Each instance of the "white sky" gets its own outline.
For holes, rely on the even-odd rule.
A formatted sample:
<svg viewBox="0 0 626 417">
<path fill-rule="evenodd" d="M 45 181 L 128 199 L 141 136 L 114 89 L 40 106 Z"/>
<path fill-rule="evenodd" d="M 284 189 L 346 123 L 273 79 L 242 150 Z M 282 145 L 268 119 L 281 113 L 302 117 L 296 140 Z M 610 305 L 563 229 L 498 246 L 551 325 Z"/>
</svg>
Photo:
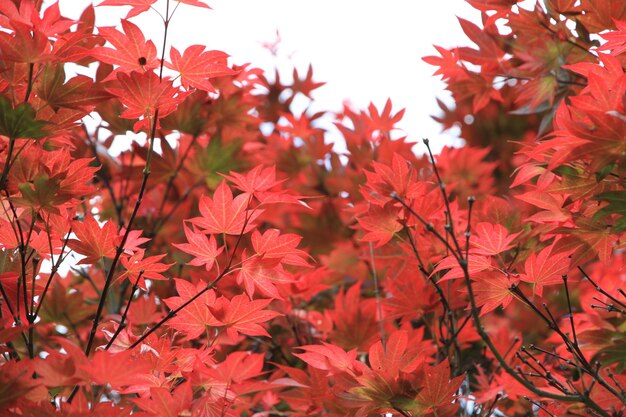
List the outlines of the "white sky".
<svg viewBox="0 0 626 417">
<path fill-rule="evenodd" d="M 249 62 L 273 73 L 273 68 L 278 65 L 285 80 L 292 74 L 289 59 L 303 72 L 312 62 L 316 81 L 327 81 L 326 85 L 316 91 L 314 110 L 339 110 L 346 99 L 358 108 L 365 108 L 371 100 L 381 109 L 388 97 L 392 99 L 395 111 L 406 107 L 406 114 L 399 125 L 413 141 L 428 137 L 435 141 L 450 142 L 450 135 L 441 135 L 439 126 L 429 116 L 438 112 L 435 97 L 446 98 L 442 83 L 430 75 L 436 70 L 420 60 L 422 56 L 434 54 L 433 43 L 443 46 L 457 46 L 468 42 L 461 30 L 455 15 L 474 20 L 479 18 L 478 13 L 461 0 L 388 0 L 384 1 L 362 0 L 209 0 L 212 10 L 180 5 L 170 27 L 168 44 L 181 49 L 192 44 L 199 44 L 228 53 L 235 64 Z M 152 11 L 132 19 L 160 49 L 163 26 L 157 14 Z M 97 25 L 116 26 L 127 11 L 128 7 L 96 7 Z M 60 0 L 62 15 L 76 18 L 90 0 Z M 282 39 L 278 61 L 260 43 L 275 40 L 277 28 Z M 158 10 L 164 10 L 162 0 L 157 5 Z"/>
</svg>

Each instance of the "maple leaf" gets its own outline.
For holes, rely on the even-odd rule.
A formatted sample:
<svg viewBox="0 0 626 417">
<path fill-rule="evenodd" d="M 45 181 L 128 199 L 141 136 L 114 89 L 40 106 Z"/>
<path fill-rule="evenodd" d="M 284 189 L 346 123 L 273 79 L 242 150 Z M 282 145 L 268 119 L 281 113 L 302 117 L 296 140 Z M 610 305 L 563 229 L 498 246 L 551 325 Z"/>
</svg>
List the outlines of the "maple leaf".
<svg viewBox="0 0 626 417">
<path fill-rule="evenodd" d="M 291 265 L 302 266 L 310 266 L 304 258 L 309 256 L 306 252 L 296 248 L 303 237 L 293 234 L 285 234 L 281 235 L 277 229 L 268 229 L 262 234 L 256 230 L 252 233 L 251 240 L 253 247 L 258 255 L 264 260 L 273 261 Z"/>
<path fill-rule="evenodd" d="M 224 247 L 217 248 L 217 243 L 215 237 L 211 236 L 208 238 L 203 234 L 195 232 L 190 229 L 185 225 L 184 229 L 187 240 L 190 243 L 178 244 L 174 244 L 174 246 L 185 252 L 194 256 L 194 259 L 188 264 L 194 266 L 200 266 L 204 265 L 207 271 L 208 271 L 212 268 L 217 256 L 223 251 Z"/>
<path fill-rule="evenodd" d="M 395 124 L 400 122 L 405 112 L 405 108 L 392 115 L 392 104 L 391 99 L 387 99 L 383 110 L 380 114 L 372 102 L 368 107 L 368 110 L 371 118 L 370 127 L 373 131 L 377 131 L 382 134 L 388 134 L 395 129 Z"/>
<path fill-rule="evenodd" d="M 51 47 L 47 37 L 39 30 L 34 30 L 28 25 L 12 20 L 11 25 L 15 31 L 14 33 L 0 32 L 0 50 L 2 54 L 2 59 L 8 62 L 27 63 L 31 64 L 43 61 L 49 59 L 49 54 Z"/>
<path fill-rule="evenodd" d="M 193 396 L 192 394 L 191 383 L 188 381 L 177 386 L 172 393 L 168 388 L 156 387 L 150 387 L 150 396 L 145 398 L 133 399 L 133 402 L 141 409 L 160 417 L 178 417 L 186 415 L 191 415 L 191 404 Z"/>
<path fill-rule="evenodd" d="M 276 181 L 276 166 L 266 167 L 262 165 L 257 165 L 257 166 L 244 175 L 231 171 L 229 175 L 224 174 L 220 174 L 225 178 L 232 182 L 236 188 L 250 195 L 253 195 L 259 192 L 267 191 L 284 181 Z"/>
<path fill-rule="evenodd" d="M 238 333 L 251 336 L 270 336 L 267 332 L 260 324 L 282 314 L 275 311 L 267 310 L 263 310 L 271 303 L 272 299 L 263 299 L 251 300 L 244 294 L 234 296 L 230 301 L 224 297 L 219 298 L 214 305 L 209 305 L 208 308 L 219 323 L 226 328 L 226 333 L 232 340 L 236 340 Z"/>
<path fill-rule="evenodd" d="M 495 309 L 501 305 L 504 309 L 509 305 L 513 298 L 511 287 L 517 284 L 517 280 L 513 281 L 499 273 L 491 273 L 479 272 L 472 275 L 471 278 L 474 282 L 472 286 L 477 306 L 481 307 L 480 315 L 482 316 Z"/>
<path fill-rule="evenodd" d="M 547 102 L 547 106 L 552 106 L 558 86 L 557 79 L 552 75 L 547 75 L 547 76 L 530 80 L 523 85 L 519 94 L 514 102 L 522 104 L 524 110 L 530 110 L 535 109 L 539 106 Z"/>
<path fill-rule="evenodd" d="M 544 286 L 562 283 L 562 276 L 568 273 L 570 266 L 570 256 L 573 250 L 554 253 L 555 243 L 542 249 L 538 254 L 533 252 L 526 260 L 524 266 L 525 273 L 520 275 L 521 281 L 527 282 L 533 284 L 533 291 L 537 296 L 542 296 Z"/>
<path fill-rule="evenodd" d="M 457 260 L 454 256 L 450 255 L 439 262 L 431 274 L 431 277 L 435 275 L 438 271 L 449 270 L 439 280 L 438 282 L 448 281 L 447 280 L 463 278 L 464 277 L 464 273 Z M 493 270 L 490 257 L 475 255 L 470 253 L 468 259 L 468 263 L 467 267 L 470 277 L 474 274 L 483 271 Z"/>
<path fill-rule="evenodd" d="M 626 52 L 626 21 L 614 21 L 618 31 L 613 31 L 604 33 L 600 35 L 608 41 L 597 50 L 605 51 L 609 50 L 613 56 L 617 56 L 625 52 Z"/>
<path fill-rule="evenodd" d="M 357 350 L 353 349 L 347 352 L 341 348 L 332 344 L 322 342 L 322 345 L 309 345 L 297 347 L 304 351 L 304 353 L 294 353 L 293 355 L 299 358 L 314 368 L 326 371 L 329 371 L 329 375 L 335 375 L 344 372 L 355 375 L 355 363 L 357 360 Z"/>
<path fill-rule="evenodd" d="M 368 356 L 371 368 L 378 373 L 384 378 L 390 381 L 399 377 L 400 372 L 413 372 L 419 363 L 418 360 L 418 351 L 407 352 L 409 336 L 407 331 L 393 331 L 390 335 L 384 348 L 382 342 L 378 342 L 370 348 Z"/>
<path fill-rule="evenodd" d="M 265 296 L 277 299 L 283 299 L 276 284 L 286 284 L 294 282 L 294 278 L 283 269 L 281 265 L 272 265 L 269 267 L 259 257 L 254 257 L 243 263 L 238 273 L 237 280 L 239 284 L 243 283 L 246 292 L 251 299 L 257 290 Z M 242 258 L 246 259 L 246 253 L 244 250 Z"/>
<path fill-rule="evenodd" d="M 209 328 L 221 326 L 222 322 L 217 320 L 209 310 L 208 306 L 215 305 L 216 295 L 213 290 L 208 290 L 184 308 L 174 317 L 167 322 L 169 326 L 183 333 L 187 339 L 194 339 L 206 333 Z M 179 307 L 205 288 L 207 284 L 201 283 L 195 285 L 184 280 L 176 278 L 174 279 L 177 292 L 180 296 L 167 298 L 164 301 L 169 308 L 173 310 Z"/>
<path fill-rule="evenodd" d="M 32 106 L 28 103 L 23 103 L 14 107 L 8 97 L 0 96 L 0 112 L 3 116 L 0 120 L 0 134 L 17 139 L 18 138 L 40 138 L 46 135 L 43 130 L 44 124 L 43 122 L 35 119 L 36 113 Z"/>
<path fill-rule="evenodd" d="M 177 88 L 173 87 L 172 82 L 168 80 L 161 81 L 157 75 L 151 71 L 143 73 L 133 71 L 129 74 L 121 73 L 116 74 L 119 82 L 118 86 L 107 88 L 107 91 L 117 96 L 118 99 L 128 108 L 119 116 L 123 118 L 132 119 L 143 117 L 144 119 L 135 124 L 135 130 L 141 127 L 147 127 L 146 122 L 151 120 L 155 116 L 157 109 L 159 118 L 165 117 L 176 109 L 177 105 L 184 100 L 188 93 L 182 92 Z"/>
<path fill-rule="evenodd" d="M 512 242 L 521 232 L 513 234 L 509 234 L 509 231 L 503 226 L 499 224 L 494 224 L 486 222 L 480 222 L 473 229 L 472 239 L 470 241 L 473 247 L 472 246 L 471 252 L 479 255 L 496 255 L 509 249 L 512 247 Z"/>
<path fill-rule="evenodd" d="M 128 232 L 127 238 L 124 245 L 124 253 L 128 255 L 133 255 L 137 251 L 142 249 L 138 247 L 151 240 L 148 238 L 141 238 L 142 230 L 132 230 Z M 126 233 L 126 229 L 122 229 L 116 240 L 116 245 L 120 246 L 122 242 L 124 234 Z"/>
<path fill-rule="evenodd" d="M 88 364 L 81 365 L 82 370 L 90 377 L 85 380 L 100 385 L 110 384 L 113 389 L 119 389 L 125 386 L 138 382 L 142 382 L 142 375 L 146 372 L 150 370 L 150 363 L 146 360 L 134 358 L 131 350 L 115 353 L 104 351 L 97 351 L 91 359 Z"/>
<path fill-rule="evenodd" d="M 112 221 L 105 222 L 101 228 L 93 216 L 88 216 L 82 222 L 78 221 L 72 222 L 72 229 L 78 239 L 70 239 L 67 247 L 86 257 L 77 262 L 79 264 L 94 264 L 100 261 L 103 257 L 110 258 L 115 257 L 116 247 L 117 230 Z"/>
<path fill-rule="evenodd" d="M 544 192 L 541 190 L 533 190 L 523 194 L 515 195 L 515 198 L 519 199 L 537 207 L 544 209 L 527 218 L 526 220 L 542 223 L 551 222 L 565 222 L 571 218 L 572 213 L 562 207 L 567 196 L 560 194 L 551 194 Z"/>
<path fill-rule="evenodd" d="M 586 7 L 585 13 L 581 15 L 580 21 L 584 24 L 587 31 L 591 33 L 601 32 L 607 29 L 615 29 L 615 22 L 626 20 L 626 3 L 619 0 L 588 0 L 584 2 Z"/>
<path fill-rule="evenodd" d="M 398 220 L 401 214 L 401 209 L 395 206 L 394 202 L 389 202 L 384 207 L 372 206 L 368 211 L 366 215 L 358 218 L 359 225 L 368 232 L 360 239 L 366 242 L 375 242 L 377 247 L 381 247 L 391 240 L 396 234 L 401 231 L 403 226 Z"/>
<path fill-rule="evenodd" d="M 458 402 L 453 404 L 452 402 L 455 397 L 460 385 L 465 376 L 461 375 L 450 380 L 450 366 L 447 358 L 445 360 L 435 367 L 428 367 L 425 371 L 424 386 L 417 397 L 419 404 L 419 408 L 424 411 L 430 410 L 434 412 L 434 415 L 452 415 L 458 408 Z"/>
<path fill-rule="evenodd" d="M 126 270 L 116 278 L 118 280 L 122 280 L 127 277 L 133 284 L 139 277 L 138 286 L 146 290 L 145 281 L 146 278 L 156 280 L 167 280 L 167 278 L 161 274 L 170 268 L 175 263 L 165 264 L 158 262 L 166 256 L 166 254 L 152 256 L 145 258 L 144 257 L 145 250 L 139 249 L 134 254 L 129 257 L 125 256 L 121 256 L 121 262 Z"/>
<path fill-rule="evenodd" d="M 93 57 L 106 63 L 119 66 L 119 71 L 127 72 L 136 71 L 144 72 L 151 69 L 158 67 L 159 63 L 156 48 L 153 42 L 145 39 L 140 28 L 124 18 L 121 22 L 124 33 L 119 31 L 113 27 L 99 27 L 99 34 L 112 44 L 114 48 L 104 47 L 96 47 L 90 52 Z"/>
<path fill-rule="evenodd" d="M 504 55 L 504 51 L 501 50 L 495 40 L 486 32 L 480 29 L 478 26 L 471 22 L 462 18 L 458 18 L 462 29 L 467 36 L 478 46 L 480 54 L 473 55 L 475 64 L 483 64 L 499 60 Z"/>
<path fill-rule="evenodd" d="M 215 92 L 215 89 L 208 79 L 212 78 L 235 74 L 236 72 L 227 66 L 227 54 L 220 51 L 205 51 L 205 46 L 201 45 L 193 45 L 184 50 L 182 57 L 176 48 L 172 47 L 170 51 L 170 55 L 171 63 L 165 62 L 166 67 L 179 72 L 182 86 L 187 89 L 194 87 L 209 92 Z"/>
<path fill-rule="evenodd" d="M 454 50 L 448 50 L 433 44 L 434 47 L 441 56 L 439 57 L 434 55 L 422 57 L 423 61 L 431 65 L 439 67 L 432 75 L 441 75 L 443 80 L 454 80 L 466 77 L 467 70 L 459 64 L 459 59 L 458 52 Z"/>
<path fill-rule="evenodd" d="M 0 219 L 0 249 L 13 249 L 18 247 L 19 243 L 18 238 L 13 228 L 11 223 L 3 219 Z"/>
<path fill-rule="evenodd" d="M 176 0 L 177 2 L 185 4 L 192 6 L 211 9 L 212 8 L 203 2 L 198 0 Z"/>
<path fill-rule="evenodd" d="M 294 66 L 293 75 L 293 83 L 291 88 L 295 91 L 301 93 L 310 98 L 312 98 L 311 94 L 313 90 L 321 87 L 327 83 L 323 82 L 313 82 L 313 66 L 309 64 L 306 75 L 301 79 L 297 69 Z"/>
<path fill-rule="evenodd" d="M 259 376 L 263 373 L 264 357 L 263 353 L 255 354 L 255 353 L 239 351 L 230 353 L 225 360 L 220 363 L 216 366 L 214 375 L 218 380 L 230 383 L 240 383 L 252 378 Z"/>
<path fill-rule="evenodd" d="M 199 204 L 199 209 L 202 217 L 197 217 L 190 220 L 193 224 L 203 229 L 207 233 L 220 233 L 232 235 L 238 235 L 242 233 L 247 233 L 255 227 L 254 221 L 262 212 L 262 210 L 248 210 L 250 197 L 244 194 L 239 195 L 234 198 L 230 189 L 226 182 L 222 181 L 213 194 L 213 199 L 202 195 Z"/>
<path fill-rule="evenodd" d="M 125 18 L 126 19 L 136 16 L 150 9 L 157 0 L 105 0 L 97 6 L 132 6 Z"/>
<path fill-rule="evenodd" d="M 47 65 L 45 70 L 39 75 L 35 89 L 39 97 L 50 105 L 55 112 L 61 107 L 83 110 L 93 108 L 97 103 L 108 100 L 111 96 L 110 94 L 95 85 L 90 77 L 79 75 L 73 77 L 65 82 L 66 77 L 64 65 Z"/>
<path fill-rule="evenodd" d="M 378 205 L 382 206 L 391 200 L 391 195 L 393 191 L 400 196 L 405 197 L 413 192 L 415 187 L 420 187 L 415 180 L 415 171 L 407 160 L 395 152 L 390 166 L 379 162 L 371 162 L 375 172 L 365 171 L 368 185 L 373 188 L 372 192 L 362 191 L 363 195 L 370 201 Z"/>
<path fill-rule="evenodd" d="M 35 371 L 36 373 L 37 363 L 31 360 L 29 361 L 10 361 L 4 364 L 0 373 L 0 407 L 8 412 L 4 415 L 10 415 L 9 410 L 14 407 L 20 401 L 42 387 L 41 381 L 31 377 Z"/>
</svg>

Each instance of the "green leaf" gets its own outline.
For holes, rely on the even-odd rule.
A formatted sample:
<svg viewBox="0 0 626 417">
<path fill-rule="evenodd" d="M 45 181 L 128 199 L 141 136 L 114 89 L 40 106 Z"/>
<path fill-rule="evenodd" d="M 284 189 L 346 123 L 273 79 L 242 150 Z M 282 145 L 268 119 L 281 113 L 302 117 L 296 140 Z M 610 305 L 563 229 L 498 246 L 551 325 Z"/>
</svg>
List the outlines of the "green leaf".
<svg viewBox="0 0 626 417">
<path fill-rule="evenodd" d="M 234 141 L 227 144 L 224 144 L 219 136 L 215 135 L 211 139 L 205 149 L 199 152 L 198 157 L 198 163 L 202 171 L 205 173 L 207 185 L 211 188 L 215 188 L 224 179 L 217 173 L 224 173 L 238 170 L 241 166 L 241 162 L 236 159 L 237 155 L 241 149 L 240 141 Z"/>
<path fill-rule="evenodd" d="M 1 134 L 13 139 L 26 138 L 31 138 L 35 139 L 43 137 L 47 134 L 42 129 L 46 122 L 35 120 L 35 110 L 27 103 L 22 103 L 14 108 L 10 100 L 5 97 L 0 97 L 0 134 Z"/>
<path fill-rule="evenodd" d="M 613 164 L 608 164 L 601 169 L 600 171 L 595 174 L 597 182 L 598 181 L 599 182 L 608 176 L 614 169 L 618 167 L 619 166 L 615 163 L 611 163 Z"/>
<path fill-rule="evenodd" d="M 622 372 L 626 367 L 626 337 L 619 333 L 615 333 L 616 338 L 611 338 L 611 345 L 602 349 L 597 353 L 600 355 L 601 361 L 604 365 L 617 364 L 616 372 Z"/>
<path fill-rule="evenodd" d="M 596 221 L 606 216 L 613 214 L 623 215 L 613 223 L 613 232 L 620 232 L 626 230 L 626 204 L 626 190 L 620 191 L 613 191 L 599 194 L 593 198 L 597 200 L 608 202 L 608 204 L 593 215 L 593 220 Z"/>
</svg>

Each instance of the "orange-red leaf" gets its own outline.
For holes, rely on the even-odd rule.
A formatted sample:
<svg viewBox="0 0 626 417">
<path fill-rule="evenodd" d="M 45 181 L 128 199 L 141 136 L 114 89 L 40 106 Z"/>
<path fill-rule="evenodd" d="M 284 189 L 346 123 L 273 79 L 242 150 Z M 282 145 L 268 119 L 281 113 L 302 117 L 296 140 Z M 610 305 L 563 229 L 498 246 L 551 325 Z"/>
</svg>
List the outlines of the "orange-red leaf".
<svg viewBox="0 0 626 417">
<path fill-rule="evenodd" d="M 251 231 L 254 227 L 254 220 L 261 214 L 262 210 L 249 210 L 248 205 L 250 197 L 243 194 L 233 198 L 233 194 L 226 183 L 222 182 L 215 191 L 212 199 L 205 196 L 200 197 L 199 209 L 202 216 L 191 219 L 192 224 L 204 229 L 205 233 L 221 233 L 233 235 L 237 235 Z"/>
<path fill-rule="evenodd" d="M 67 247 L 86 257 L 80 260 L 77 264 L 93 264 L 98 262 L 102 257 L 114 258 L 116 249 L 115 244 L 117 234 L 117 230 L 111 221 L 105 222 L 101 228 L 93 217 L 89 216 L 83 222 L 75 221 L 72 224 L 72 229 L 78 239 L 70 239 Z"/>
<path fill-rule="evenodd" d="M 424 387 L 417 396 L 421 406 L 427 407 L 427 409 L 436 411 L 433 415 L 451 415 L 458 407 L 458 401 L 455 405 L 452 402 L 465 375 L 461 375 L 451 380 L 450 379 L 450 366 L 447 359 L 435 367 L 429 367 L 425 372 Z"/>
<path fill-rule="evenodd" d="M 152 120 L 157 110 L 159 111 L 159 118 L 166 116 L 174 111 L 178 105 L 188 94 L 179 90 L 178 88 L 173 87 L 170 80 L 165 80 L 161 81 L 157 75 L 151 72 L 133 72 L 129 74 L 122 73 L 118 73 L 117 76 L 119 83 L 119 87 L 108 88 L 107 90 L 118 97 L 118 99 L 128 108 L 119 116 L 123 118 L 132 119 L 143 117 L 147 120 Z M 136 130 L 142 125 L 142 121 L 134 125 Z"/>
<path fill-rule="evenodd" d="M 222 251 L 223 247 L 218 248 L 216 239 L 212 235 L 208 238 L 203 234 L 195 232 L 190 229 L 185 224 L 184 229 L 188 243 L 178 244 L 174 244 L 174 246 L 185 252 L 194 256 L 194 259 L 188 264 L 194 266 L 200 266 L 204 265 L 207 271 L 208 271 L 212 268 L 216 258 Z"/>
<path fill-rule="evenodd" d="M 510 289 L 513 284 L 508 278 L 501 274 L 497 273 L 480 273 L 472 274 L 473 286 L 473 290 L 475 297 L 476 303 L 481 309 L 480 315 L 483 315 L 495 309 L 501 305 L 504 309 L 511 302 L 513 297 Z"/>
<path fill-rule="evenodd" d="M 275 311 L 268 310 L 264 310 L 272 300 L 266 299 L 251 300 L 244 294 L 234 296 L 231 300 L 222 297 L 213 305 L 208 305 L 211 312 L 221 325 L 226 327 L 226 331 L 229 337 L 233 340 L 237 338 L 237 333 L 253 336 L 270 336 L 267 332 L 260 324 L 282 314 Z"/>
<path fill-rule="evenodd" d="M 119 66 L 119 70 L 124 72 L 137 71 L 143 72 L 148 69 L 153 69 L 157 67 L 159 63 L 156 48 L 153 42 L 145 39 L 140 28 L 126 19 L 121 21 L 123 33 L 112 27 L 99 27 L 99 32 L 106 40 L 112 44 L 114 48 L 106 47 L 97 47 L 91 52 L 92 56 L 106 63 Z"/>
<path fill-rule="evenodd" d="M 304 266 L 309 266 L 305 259 L 309 255 L 305 252 L 296 248 L 303 237 L 293 234 L 285 234 L 281 235 L 277 229 L 268 229 L 261 235 L 259 231 L 254 231 L 251 237 L 252 244 L 257 254 L 264 260 L 269 260 L 291 265 Z"/>
<path fill-rule="evenodd" d="M 570 266 L 570 256 L 573 251 L 569 251 L 554 253 L 555 243 L 541 250 L 538 254 L 532 253 L 527 259 L 525 263 L 525 273 L 520 275 L 520 280 L 533 284 L 534 293 L 541 297 L 543 292 L 543 286 L 548 285 L 558 284 L 562 282 L 562 276 L 568 273 Z"/>
<path fill-rule="evenodd" d="M 150 8 L 157 0 L 105 0 L 97 6 L 131 6 L 130 10 L 124 19 L 128 19 L 149 10 Z"/>
<path fill-rule="evenodd" d="M 121 261 L 122 265 L 127 269 L 117 278 L 120 280 L 127 278 L 132 282 L 139 278 L 138 284 L 140 288 L 146 288 L 145 283 L 145 278 L 156 280 L 166 280 L 167 278 L 161 274 L 171 267 L 173 263 L 169 264 L 165 264 L 158 262 L 166 256 L 166 254 L 151 256 L 144 259 L 144 253 L 145 251 L 141 249 L 137 251 L 130 257 L 122 256 Z"/>
<path fill-rule="evenodd" d="M 473 234 L 470 242 L 472 246 L 471 252 L 478 255 L 495 255 L 505 251 L 512 247 L 512 242 L 520 233 L 516 233 L 511 235 L 506 228 L 499 224 L 494 224 L 487 222 L 481 222 L 476 225 L 473 230 Z"/>
<path fill-rule="evenodd" d="M 165 66 L 180 73 L 180 78 L 182 86 L 187 89 L 193 87 L 210 92 L 215 92 L 215 89 L 209 81 L 210 78 L 235 74 L 236 72 L 227 66 L 227 54 L 220 51 L 204 51 L 205 46 L 201 45 L 193 45 L 184 50 L 182 57 L 177 49 L 172 47 L 170 51 L 170 55 L 171 63 L 166 62 Z"/>
<path fill-rule="evenodd" d="M 189 339 L 193 339 L 198 337 L 205 333 L 209 328 L 221 326 L 221 322 L 215 319 L 207 307 L 215 304 L 216 296 L 214 290 L 208 290 L 184 308 L 174 317 L 168 322 L 168 326 L 180 331 Z M 170 309 L 175 309 L 179 307 L 205 288 L 206 284 L 201 283 L 196 286 L 182 279 L 175 279 L 175 285 L 179 296 L 175 297 L 171 297 L 164 300 L 167 305 Z"/>
</svg>

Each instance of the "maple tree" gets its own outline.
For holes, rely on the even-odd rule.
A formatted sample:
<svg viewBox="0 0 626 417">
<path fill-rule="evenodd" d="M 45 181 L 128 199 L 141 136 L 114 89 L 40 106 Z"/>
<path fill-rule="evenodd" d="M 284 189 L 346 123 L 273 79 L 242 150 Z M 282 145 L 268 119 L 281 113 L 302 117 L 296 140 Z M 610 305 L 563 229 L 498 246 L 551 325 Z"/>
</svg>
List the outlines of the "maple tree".
<svg viewBox="0 0 626 417">
<path fill-rule="evenodd" d="M 230 64 L 226 53 L 195 44 L 181 51 L 166 42 L 178 7 L 210 7 L 199 0 L 106 0 L 85 10 L 77 21 L 62 17 L 57 2 L 0 0 L 0 416 L 360 416 L 389 414 L 407 416 L 623 416 L 626 412 L 626 294 L 624 284 L 626 211 L 626 2 L 602 0 L 547 0 L 523 9 L 516 0 L 467 0 L 482 13 L 481 26 L 460 18 L 461 27 L 474 45 L 449 49 L 436 46 L 437 55 L 422 58 L 443 78 L 456 106 L 440 103 L 442 127 L 459 126 L 466 146 L 432 155 L 429 140 L 415 145 L 395 128 L 405 114 L 388 101 L 383 108 L 345 109 L 332 115 L 348 150 L 336 152 L 318 121 L 324 113 L 293 114 L 294 98 L 309 100 L 322 83 L 314 80 L 312 66 L 286 83 L 255 68 Z M 164 26 L 164 39 L 148 39 L 132 19 L 145 13 L 158 13 Z M 95 27 L 97 7 L 132 6 L 118 27 Z M 66 64 L 95 69 L 92 76 L 74 74 Z M 146 140 L 129 140 L 129 130 L 141 134 Z"/>
</svg>

